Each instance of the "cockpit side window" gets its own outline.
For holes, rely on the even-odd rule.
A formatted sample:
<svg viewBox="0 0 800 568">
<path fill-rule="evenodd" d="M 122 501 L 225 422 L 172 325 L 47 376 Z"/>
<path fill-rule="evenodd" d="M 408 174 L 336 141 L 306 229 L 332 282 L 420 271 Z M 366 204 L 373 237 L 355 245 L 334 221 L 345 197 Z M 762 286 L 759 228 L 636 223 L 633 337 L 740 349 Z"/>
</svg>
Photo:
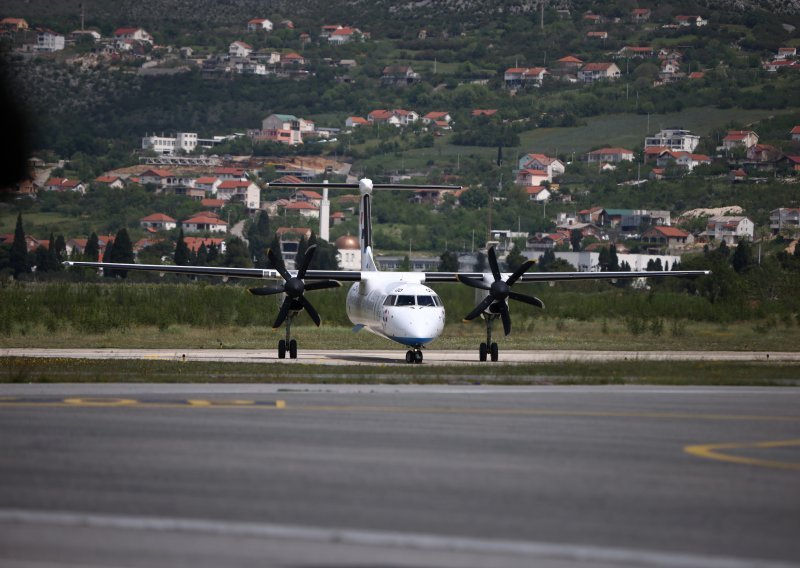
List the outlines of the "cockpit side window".
<svg viewBox="0 0 800 568">
<path fill-rule="evenodd" d="M 399 306 L 415 306 L 415 296 L 411 295 L 398 295 L 396 305 Z"/>
<path fill-rule="evenodd" d="M 438 296 L 432 296 L 434 303 L 437 307 L 442 307 L 443 305 L 442 301 L 441 300 Z"/>
<path fill-rule="evenodd" d="M 397 296 L 395 295 L 389 295 L 384 302 L 384 306 L 393 306 L 395 303 Z"/>
<path fill-rule="evenodd" d="M 417 305 L 422 306 L 434 306 L 435 304 L 433 296 L 417 296 Z"/>
</svg>

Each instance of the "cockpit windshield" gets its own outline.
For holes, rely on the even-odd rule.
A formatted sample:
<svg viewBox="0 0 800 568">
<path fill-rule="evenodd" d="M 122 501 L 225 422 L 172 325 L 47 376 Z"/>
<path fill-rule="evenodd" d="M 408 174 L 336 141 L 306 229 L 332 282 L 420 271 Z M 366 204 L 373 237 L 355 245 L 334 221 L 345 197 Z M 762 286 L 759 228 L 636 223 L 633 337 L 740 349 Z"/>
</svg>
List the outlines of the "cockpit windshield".
<svg viewBox="0 0 800 568">
<path fill-rule="evenodd" d="M 415 305 L 415 296 L 409 295 L 398 295 L 397 298 L 396 306 L 411 306 Z"/>
<path fill-rule="evenodd" d="M 417 296 L 409 295 L 389 295 L 384 302 L 384 306 L 401 306 L 405 307 L 409 306 L 440 307 L 443 305 L 438 296 L 421 295 Z"/>
</svg>

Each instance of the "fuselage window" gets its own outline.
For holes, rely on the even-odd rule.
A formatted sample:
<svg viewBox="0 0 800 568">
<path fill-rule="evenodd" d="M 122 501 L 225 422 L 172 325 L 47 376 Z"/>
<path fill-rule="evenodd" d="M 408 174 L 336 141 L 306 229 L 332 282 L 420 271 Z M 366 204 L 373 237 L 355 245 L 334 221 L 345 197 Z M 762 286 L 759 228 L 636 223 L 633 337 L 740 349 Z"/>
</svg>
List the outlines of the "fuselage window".
<svg viewBox="0 0 800 568">
<path fill-rule="evenodd" d="M 398 295 L 397 298 L 396 306 L 415 306 L 415 296 L 409 295 Z"/>
<path fill-rule="evenodd" d="M 417 296 L 417 304 L 420 306 L 433 306 L 435 305 L 434 298 L 431 296 Z"/>
</svg>

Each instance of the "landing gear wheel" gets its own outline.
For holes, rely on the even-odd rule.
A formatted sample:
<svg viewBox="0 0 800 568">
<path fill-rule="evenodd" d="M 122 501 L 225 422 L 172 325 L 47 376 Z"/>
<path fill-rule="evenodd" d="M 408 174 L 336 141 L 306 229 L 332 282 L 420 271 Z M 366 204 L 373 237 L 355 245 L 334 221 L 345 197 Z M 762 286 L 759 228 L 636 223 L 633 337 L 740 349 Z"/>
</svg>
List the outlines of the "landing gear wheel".
<svg viewBox="0 0 800 568">
<path fill-rule="evenodd" d="M 289 354 L 291 359 L 297 359 L 297 344 L 296 340 L 292 339 L 289 343 Z"/>
<path fill-rule="evenodd" d="M 414 363 L 414 352 L 410 350 L 406 353 L 405 357 L 406 363 Z"/>
<path fill-rule="evenodd" d="M 487 347 L 486 343 L 481 342 L 479 349 L 479 359 L 481 362 L 485 362 L 487 358 Z"/>
<path fill-rule="evenodd" d="M 498 344 L 496 343 L 492 343 L 490 349 L 491 362 L 497 362 L 499 357 L 499 351 Z"/>
<path fill-rule="evenodd" d="M 423 353 L 419 350 L 414 352 L 414 363 L 420 364 L 423 360 Z"/>
<path fill-rule="evenodd" d="M 281 339 L 278 344 L 278 358 L 281 359 L 285 359 L 286 353 L 286 344 L 285 340 Z"/>
</svg>

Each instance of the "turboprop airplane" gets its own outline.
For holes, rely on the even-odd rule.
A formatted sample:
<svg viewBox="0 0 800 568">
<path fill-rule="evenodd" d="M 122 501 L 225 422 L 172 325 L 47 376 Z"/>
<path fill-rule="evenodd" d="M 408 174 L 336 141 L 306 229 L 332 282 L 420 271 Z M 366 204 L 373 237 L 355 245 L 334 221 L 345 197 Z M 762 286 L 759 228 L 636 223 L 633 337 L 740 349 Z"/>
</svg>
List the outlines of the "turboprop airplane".
<svg viewBox="0 0 800 568">
<path fill-rule="evenodd" d="M 483 298 L 463 320 L 468 321 L 481 316 L 486 322 L 486 340 L 479 345 L 479 361 L 499 361 L 499 346 L 492 338 L 493 323 L 500 318 L 505 336 L 511 333 L 512 326 L 508 300 L 514 300 L 544 309 L 544 303 L 539 298 L 513 291 L 512 287 L 519 282 L 545 282 L 608 279 L 614 280 L 665 276 L 692 277 L 710 273 L 704 271 L 592 272 L 528 273 L 535 262 L 528 260 L 512 273 L 501 273 L 494 246 L 488 249 L 489 272 L 383 272 L 378 269 L 373 256 L 371 205 L 374 189 L 461 189 L 457 186 L 376 184 L 366 178 L 356 183 L 311 183 L 295 184 L 273 183 L 269 187 L 316 187 L 360 189 L 360 231 L 361 271 L 323 270 L 308 270 L 316 248 L 310 246 L 298 271 L 287 270 L 280 256 L 270 249 L 267 255 L 275 269 L 154 265 L 66 261 L 66 266 L 213 276 L 228 278 L 247 278 L 283 281 L 275 286 L 250 288 L 251 293 L 258 296 L 284 295 L 273 329 L 285 326 L 286 337 L 278 342 L 278 357 L 284 359 L 288 353 L 291 359 L 297 359 L 297 341 L 291 337 L 291 322 L 304 310 L 318 327 L 322 319 L 305 296 L 306 292 L 338 287 L 344 282 L 353 283 L 346 297 L 346 312 L 356 331 L 363 329 L 407 347 L 406 363 L 422 363 L 423 348 L 440 336 L 445 327 L 445 311 L 442 301 L 428 283 L 461 283 L 481 291 Z"/>
</svg>

